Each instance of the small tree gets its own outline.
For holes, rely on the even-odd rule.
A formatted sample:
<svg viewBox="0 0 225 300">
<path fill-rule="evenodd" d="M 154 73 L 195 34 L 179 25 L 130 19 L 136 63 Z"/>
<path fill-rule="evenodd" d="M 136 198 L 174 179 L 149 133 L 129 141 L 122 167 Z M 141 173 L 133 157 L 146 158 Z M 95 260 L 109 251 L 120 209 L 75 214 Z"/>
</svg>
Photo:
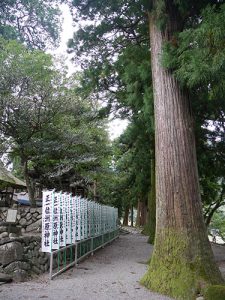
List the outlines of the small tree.
<svg viewBox="0 0 225 300">
<path fill-rule="evenodd" d="M 0 43 L 1 50 L 0 55 L 0 119 L 1 123 L 0 127 L 1 139 L 4 143 L 10 145 L 10 149 L 16 151 L 20 157 L 23 165 L 24 175 L 26 182 L 30 200 L 32 205 L 35 205 L 34 200 L 34 191 L 28 172 L 28 165 L 29 159 L 32 154 L 32 142 L 34 137 L 43 133 L 51 124 L 56 115 L 63 108 L 62 101 L 64 93 L 62 76 L 54 69 L 51 56 L 37 50 L 33 51 L 28 50 L 23 46 L 14 41 L 8 42 L 1 38 Z"/>
</svg>

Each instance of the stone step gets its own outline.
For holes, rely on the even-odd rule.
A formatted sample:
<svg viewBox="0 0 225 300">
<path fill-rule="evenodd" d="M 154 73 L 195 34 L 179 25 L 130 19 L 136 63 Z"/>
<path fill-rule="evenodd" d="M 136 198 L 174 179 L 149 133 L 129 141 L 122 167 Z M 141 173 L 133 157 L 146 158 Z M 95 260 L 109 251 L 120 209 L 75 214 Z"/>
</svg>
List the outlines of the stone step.
<svg viewBox="0 0 225 300">
<path fill-rule="evenodd" d="M 0 282 L 5 283 L 3 282 L 7 283 L 5 282 L 11 282 L 12 281 L 12 277 L 11 276 L 4 273 L 0 273 Z"/>
</svg>

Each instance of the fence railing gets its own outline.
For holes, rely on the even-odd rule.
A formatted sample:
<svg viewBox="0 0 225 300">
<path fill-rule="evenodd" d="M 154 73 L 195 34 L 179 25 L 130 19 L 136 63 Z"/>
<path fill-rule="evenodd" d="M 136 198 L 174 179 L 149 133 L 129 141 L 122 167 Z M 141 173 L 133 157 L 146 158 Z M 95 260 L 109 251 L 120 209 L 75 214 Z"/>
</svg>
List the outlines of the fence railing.
<svg viewBox="0 0 225 300">
<path fill-rule="evenodd" d="M 50 252 L 50 279 L 61 273 L 70 267 L 77 264 L 77 262 L 86 256 L 115 239 L 118 235 L 117 221 L 118 219 L 118 212 L 117 208 L 104 205 L 76 196 L 73 197 L 71 194 L 52 191 L 43 191 L 42 226 L 42 252 Z"/>
<path fill-rule="evenodd" d="M 74 244 L 63 247 L 57 250 L 52 251 L 50 254 L 50 270 L 49 275 L 51 279 L 72 267 L 77 265 L 79 261 L 83 259 L 89 255 L 93 255 L 94 252 L 110 243 L 115 240 L 118 236 L 118 230 L 113 231 L 83 240 L 79 241 Z"/>
</svg>

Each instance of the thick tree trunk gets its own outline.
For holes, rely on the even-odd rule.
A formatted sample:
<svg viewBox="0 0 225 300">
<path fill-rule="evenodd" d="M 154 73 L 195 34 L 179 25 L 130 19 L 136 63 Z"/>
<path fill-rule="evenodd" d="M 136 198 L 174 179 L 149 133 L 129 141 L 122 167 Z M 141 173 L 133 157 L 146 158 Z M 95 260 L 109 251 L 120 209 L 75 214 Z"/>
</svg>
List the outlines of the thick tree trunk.
<svg viewBox="0 0 225 300">
<path fill-rule="evenodd" d="M 123 225 L 126 226 L 128 226 L 128 222 L 129 212 L 129 207 L 128 205 L 125 209 L 123 221 Z"/>
<path fill-rule="evenodd" d="M 150 33 L 152 68 L 154 94 L 155 130 L 156 178 L 156 229 L 155 246 L 148 271 L 141 281 L 145 286 L 155 291 L 166 294 L 178 299 L 193 299 L 198 291 L 206 285 L 222 283 L 222 278 L 213 256 L 202 214 L 201 202 L 199 188 L 193 122 L 188 95 L 186 91 L 182 90 L 172 74 L 161 66 L 161 56 L 163 43 L 171 38 L 174 31 L 178 29 L 173 7 L 167 7 L 167 25 L 163 33 L 156 25 L 157 21 L 151 13 L 150 18 Z M 167 6 L 171 5 L 172 1 L 166 1 Z"/>
<path fill-rule="evenodd" d="M 35 190 L 32 182 L 30 177 L 29 176 L 28 171 L 27 162 L 25 159 L 24 166 L 24 175 L 27 187 L 27 188 L 29 199 L 31 206 L 32 207 L 36 207 L 35 194 Z"/>
</svg>

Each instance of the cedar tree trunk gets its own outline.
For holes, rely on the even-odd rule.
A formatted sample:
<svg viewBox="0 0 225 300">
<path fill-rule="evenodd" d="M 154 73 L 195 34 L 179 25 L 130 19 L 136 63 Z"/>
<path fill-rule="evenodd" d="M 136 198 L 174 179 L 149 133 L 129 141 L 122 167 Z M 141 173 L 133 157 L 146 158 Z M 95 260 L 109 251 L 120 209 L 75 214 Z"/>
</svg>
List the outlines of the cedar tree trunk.
<svg viewBox="0 0 225 300">
<path fill-rule="evenodd" d="M 140 198 L 138 198 L 137 213 L 136 222 L 135 226 L 136 224 L 136 227 L 140 227 Z"/>
<path fill-rule="evenodd" d="M 128 226 L 128 222 L 129 212 L 129 207 L 128 205 L 125 209 L 123 221 L 123 225 L 126 226 Z"/>
<path fill-rule="evenodd" d="M 144 226 L 146 225 L 147 215 L 147 206 L 145 200 L 146 199 L 142 199 L 142 201 L 140 203 L 140 226 Z"/>
<path fill-rule="evenodd" d="M 172 39 L 173 33 L 180 30 L 180 24 L 173 1 L 166 2 L 166 17 L 167 22 L 163 30 L 159 28 L 153 13 L 149 14 L 150 26 L 150 37 L 152 68 L 152 76 L 154 92 L 155 132 L 156 180 L 156 229 L 155 246 L 148 271 L 142 279 L 142 283 L 147 287 L 153 290 L 183 300 L 195 299 L 196 294 L 204 287 L 211 284 L 218 284 L 223 282 L 218 267 L 216 266 L 203 219 L 199 187 L 193 121 L 190 105 L 190 100 L 187 91 L 183 90 L 170 71 L 163 68 L 161 64 L 161 58 L 163 43 Z M 153 7 L 157 1 L 153 1 Z"/>
<path fill-rule="evenodd" d="M 134 221 L 134 209 L 132 204 L 131 209 L 131 227 L 133 227 Z"/>
</svg>

